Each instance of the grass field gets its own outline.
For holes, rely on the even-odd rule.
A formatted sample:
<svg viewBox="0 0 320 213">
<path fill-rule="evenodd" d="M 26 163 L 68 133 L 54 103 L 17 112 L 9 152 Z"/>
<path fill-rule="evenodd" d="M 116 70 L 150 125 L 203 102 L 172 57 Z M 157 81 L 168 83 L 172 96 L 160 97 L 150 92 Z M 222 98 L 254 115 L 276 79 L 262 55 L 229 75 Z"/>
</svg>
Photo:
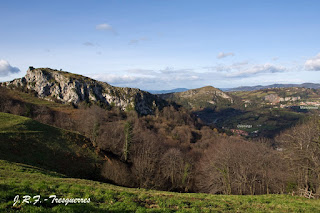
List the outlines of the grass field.
<svg viewBox="0 0 320 213">
<path fill-rule="evenodd" d="M 310 200 L 303 198 L 286 195 L 237 196 L 197 194 L 189 193 L 178 193 L 139 189 L 119 187 L 113 185 L 89 180 L 68 178 L 57 173 L 26 165 L 0 160 L 0 210 L 8 212 L 15 212 L 15 210 L 21 210 L 21 212 L 320 212 L 320 200 Z M 80 204 L 63 204 L 51 203 L 52 199 L 45 201 L 43 200 L 51 195 L 55 195 L 59 198 L 90 198 L 90 203 Z M 33 196 L 40 195 L 42 203 L 33 204 L 35 200 L 30 199 L 31 203 L 18 203 L 14 206 L 14 198 L 17 194 L 21 197 L 26 195 Z"/>
</svg>

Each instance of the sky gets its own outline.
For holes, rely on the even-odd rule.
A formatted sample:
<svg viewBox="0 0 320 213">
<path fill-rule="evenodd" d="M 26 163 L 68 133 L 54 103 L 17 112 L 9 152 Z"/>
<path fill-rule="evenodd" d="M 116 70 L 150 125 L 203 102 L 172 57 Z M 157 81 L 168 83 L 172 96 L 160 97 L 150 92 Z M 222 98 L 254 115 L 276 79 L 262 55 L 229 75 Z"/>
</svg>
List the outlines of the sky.
<svg viewBox="0 0 320 213">
<path fill-rule="evenodd" d="M 54 68 L 83 75 L 118 86 L 134 87 L 146 90 L 160 90 L 178 88 L 197 88 L 209 85 L 220 88 L 228 88 L 242 86 L 265 85 L 277 83 L 320 83 L 320 0 L 314 0 L 218 0 L 100 0 L 36 1 L 0 0 L 0 81 L 7 81 L 24 76 L 29 66 Z"/>
</svg>

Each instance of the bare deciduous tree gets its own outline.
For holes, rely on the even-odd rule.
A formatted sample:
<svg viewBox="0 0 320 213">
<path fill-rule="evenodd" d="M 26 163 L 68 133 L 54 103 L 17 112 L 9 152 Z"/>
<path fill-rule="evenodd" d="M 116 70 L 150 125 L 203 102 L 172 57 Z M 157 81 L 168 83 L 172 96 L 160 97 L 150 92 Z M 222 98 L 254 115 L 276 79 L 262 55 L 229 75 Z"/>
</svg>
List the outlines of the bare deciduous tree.
<svg viewBox="0 0 320 213">
<path fill-rule="evenodd" d="M 284 132 L 277 137 L 276 140 L 280 145 L 283 150 L 284 155 L 286 159 L 290 162 L 290 167 L 296 179 L 298 187 L 299 188 L 319 193 L 320 191 L 320 139 L 319 141 L 320 134 L 319 123 L 319 119 L 314 118 L 309 121 L 300 125 L 294 127 Z"/>
<path fill-rule="evenodd" d="M 285 181 L 284 177 L 278 168 L 282 168 L 282 163 L 277 152 L 261 144 L 244 141 L 238 138 L 220 138 L 219 142 L 209 147 L 199 164 L 198 173 L 196 180 L 198 191 L 216 194 L 260 194 L 272 192 L 280 192 Z M 275 187 L 269 182 L 277 179 L 277 186 Z"/>
</svg>

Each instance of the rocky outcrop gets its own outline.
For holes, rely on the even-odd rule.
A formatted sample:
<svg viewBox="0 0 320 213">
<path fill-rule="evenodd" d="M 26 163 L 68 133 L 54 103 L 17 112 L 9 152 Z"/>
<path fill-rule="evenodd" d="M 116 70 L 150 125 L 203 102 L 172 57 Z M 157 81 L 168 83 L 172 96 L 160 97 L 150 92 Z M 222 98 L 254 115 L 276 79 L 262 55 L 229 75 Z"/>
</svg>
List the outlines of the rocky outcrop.
<svg viewBox="0 0 320 213">
<path fill-rule="evenodd" d="M 103 82 L 98 81 L 84 76 L 79 75 L 47 68 L 37 68 L 29 67 L 29 68 L 25 77 L 1 84 L 2 86 L 11 87 L 23 87 L 36 92 L 38 97 L 50 100 L 57 100 L 63 103 L 71 103 L 76 105 L 82 102 L 99 102 L 111 106 L 117 106 L 124 110 L 135 109 L 140 114 L 144 115 L 149 114 L 153 114 L 156 108 L 161 108 L 167 104 L 165 101 L 156 96 L 144 91 L 135 88 L 115 87 Z"/>
<path fill-rule="evenodd" d="M 268 95 L 267 95 L 264 97 L 265 101 L 273 103 L 279 103 L 280 101 L 280 97 L 276 94 L 270 94 Z"/>
<path fill-rule="evenodd" d="M 301 97 L 300 96 L 292 97 L 294 96 L 290 97 L 292 96 L 287 97 L 283 97 L 283 98 L 278 96 L 277 94 L 268 94 L 270 95 L 266 95 L 264 98 L 265 101 L 273 103 L 286 102 L 288 101 L 291 102 L 297 101 L 301 99 Z"/>
</svg>

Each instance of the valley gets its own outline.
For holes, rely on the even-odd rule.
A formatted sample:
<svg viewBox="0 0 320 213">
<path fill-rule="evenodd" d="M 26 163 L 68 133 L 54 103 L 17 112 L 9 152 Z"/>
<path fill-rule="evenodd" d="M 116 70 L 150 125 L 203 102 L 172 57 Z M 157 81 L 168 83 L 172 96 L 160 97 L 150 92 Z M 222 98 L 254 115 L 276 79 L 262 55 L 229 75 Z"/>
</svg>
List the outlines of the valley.
<svg viewBox="0 0 320 213">
<path fill-rule="evenodd" d="M 204 87 L 199 89 L 190 90 L 183 92 L 164 94 L 160 95 L 163 99 L 177 103 L 193 111 L 195 115 L 199 118 L 206 124 L 224 131 L 228 134 L 235 134 L 251 137 L 265 137 L 272 138 L 283 130 L 292 126 L 303 120 L 306 116 L 315 115 L 319 115 L 320 99 L 320 89 L 313 89 L 296 87 L 288 88 L 274 88 L 249 91 L 224 92 L 213 87 Z M 249 128 L 238 128 L 238 126 L 249 126 Z"/>
</svg>

